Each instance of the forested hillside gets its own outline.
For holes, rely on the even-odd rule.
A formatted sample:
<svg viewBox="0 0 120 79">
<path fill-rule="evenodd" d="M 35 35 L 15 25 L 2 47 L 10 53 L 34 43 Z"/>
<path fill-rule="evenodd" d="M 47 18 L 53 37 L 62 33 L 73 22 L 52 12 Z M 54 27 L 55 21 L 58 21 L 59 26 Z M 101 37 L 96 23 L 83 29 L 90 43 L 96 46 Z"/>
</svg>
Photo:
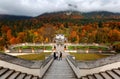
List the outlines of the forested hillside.
<svg viewBox="0 0 120 79">
<path fill-rule="evenodd" d="M 0 19 L 0 49 L 2 50 L 5 45 L 6 47 L 11 44 L 14 44 L 27 42 L 42 43 L 46 43 L 53 42 L 54 35 L 60 33 L 65 34 L 69 42 L 76 43 L 108 43 L 112 44 L 115 42 L 119 42 L 120 40 L 120 15 L 119 13 L 103 12 L 94 12 L 86 13 L 74 12 L 64 11 L 62 12 L 46 13 L 39 16 L 26 18 L 23 17 L 21 17 L 25 19 L 12 19 L 14 18 L 8 19 Z M 1 17 L 3 17 L 4 16 L 0 16 Z"/>
<path fill-rule="evenodd" d="M 5 20 L 20 20 L 29 19 L 33 17 L 27 16 L 23 16 L 11 15 L 0 14 L 0 21 Z"/>
</svg>

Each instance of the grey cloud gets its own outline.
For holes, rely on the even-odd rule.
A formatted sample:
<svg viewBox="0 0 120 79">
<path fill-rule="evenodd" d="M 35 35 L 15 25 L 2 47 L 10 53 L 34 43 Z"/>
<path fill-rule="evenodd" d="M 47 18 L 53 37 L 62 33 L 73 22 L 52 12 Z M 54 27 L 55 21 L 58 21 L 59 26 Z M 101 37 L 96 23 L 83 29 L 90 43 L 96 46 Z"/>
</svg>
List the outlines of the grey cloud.
<svg viewBox="0 0 120 79">
<path fill-rule="evenodd" d="M 36 16 L 43 13 L 48 12 L 60 11 L 72 9 L 70 10 L 77 10 L 82 12 L 97 11 L 103 11 L 101 10 L 115 12 L 120 12 L 120 0 L 0 0 L 0 14 L 7 14 L 22 15 L 32 16 Z M 77 7 L 78 8 L 71 7 L 67 5 L 69 4 L 76 5 Z"/>
</svg>

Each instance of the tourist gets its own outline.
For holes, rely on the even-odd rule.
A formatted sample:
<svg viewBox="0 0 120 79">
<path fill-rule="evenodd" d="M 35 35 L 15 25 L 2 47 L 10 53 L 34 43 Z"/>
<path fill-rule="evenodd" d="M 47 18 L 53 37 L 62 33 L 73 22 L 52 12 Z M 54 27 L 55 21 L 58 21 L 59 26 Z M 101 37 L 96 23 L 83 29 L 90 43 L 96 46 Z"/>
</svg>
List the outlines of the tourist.
<svg viewBox="0 0 120 79">
<path fill-rule="evenodd" d="M 54 55 L 54 59 L 56 59 L 56 52 L 54 52 L 53 57 Z"/>
<path fill-rule="evenodd" d="M 60 60 L 62 60 L 62 52 L 60 52 L 59 59 Z"/>
<path fill-rule="evenodd" d="M 56 54 L 56 59 L 58 59 L 58 51 Z"/>
</svg>

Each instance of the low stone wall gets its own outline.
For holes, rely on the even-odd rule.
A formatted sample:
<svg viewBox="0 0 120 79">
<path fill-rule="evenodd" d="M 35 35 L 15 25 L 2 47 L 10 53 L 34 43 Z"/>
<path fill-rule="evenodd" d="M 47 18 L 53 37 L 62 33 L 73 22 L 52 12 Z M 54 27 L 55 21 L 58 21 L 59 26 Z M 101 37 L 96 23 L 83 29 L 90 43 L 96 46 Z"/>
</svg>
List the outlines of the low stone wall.
<svg viewBox="0 0 120 79">
<path fill-rule="evenodd" d="M 32 75 L 39 76 L 40 74 L 40 68 L 30 68 L 18 65 L 14 64 L 4 61 L 0 60 L 0 66 L 7 68 L 8 68 L 18 71 L 29 74 L 34 74 Z"/>
<path fill-rule="evenodd" d="M 72 52 L 77 53 L 77 50 L 65 50 L 65 52 Z"/>
<path fill-rule="evenodd" d="M 83 77 L 81 76 L 85 76 L 89 74 L 97 73 L 102 72 L 108 70 L 109 70 L 120 67 L 120 54 L 114 56 L 112 56 L 105 58 L 94 61 L 88 62 L 75 62 L 75 60 L 70 56 L 67 57 L 67 60 L 73 70 L 78 78 Z"/>
<path fill-rule="evenodd" d="M 29 61 L 17 58 L 16 57 L 5 54 L 1 54 L 0 52 L 0 66 L 7 68 L 14 69 L 14 70 L 29 74 L 34 74 L 32 75 L 39 76 L 41 78 L 45 73 L 52 63 L 53 61 L 53 57 L 51 56 L 46 59 L 47 60 L 41 61 Z"/>
<path fill-rule="evenodd" d="M 78 78 L 80 78 L 79 69 L 76 62 L 75 61 L 72 57 L 73 56 L 67 56 L 67 58 L 66 58 L 69 64 L 73 70 L 77 77 Z"/>
<path fill-rule="evenodd" d="M 120 62 L 117 62 L 113 63 L 99 67 L 89 69 L 87 68 L 79 68 L 79 74 L 80 78 L 81 76 L 85 76 L 89 74 L 97 73 L 102 72 L 108 70 L 112 70 L 112 69 L 120 67 Z"/>
<path fill-rule="evenodd" d="M 42 64 L 40 68 L 40 72 L 41 76 L 40 77 L 42 78 L 46 72 L 53 62 L 54 60 L 52 56 L 51 56 L 47 58 Z"/>
</svg>

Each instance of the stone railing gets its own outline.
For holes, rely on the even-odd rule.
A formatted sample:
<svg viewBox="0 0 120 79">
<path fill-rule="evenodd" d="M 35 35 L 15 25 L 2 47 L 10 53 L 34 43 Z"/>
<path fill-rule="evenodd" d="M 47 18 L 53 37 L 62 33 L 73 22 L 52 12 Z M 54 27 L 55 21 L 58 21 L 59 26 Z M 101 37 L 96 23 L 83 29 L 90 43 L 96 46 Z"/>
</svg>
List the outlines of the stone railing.
<svg viewBox="0 0 120 79">
<path fill-rule="evenodd" d="M 68 58 L 70 62 L 76 67 L 78 66 L 78 65 L 74 59 L 73 58 L 75 57 L 71 56 L 67 56 L 67 60 Z"/>
<path fill-rule="evenodd" d="M 43 61 L 30 61 L 21 59 L 14 56 L 11 56 L 6 54 L 0 53 L 0 66 L 8 68 L 13 69 L 17 71 L 19 71 L 25 73 L 32 74 L 36 76 L 39 76 L 41 78 L 45 73 L 51 64 L 52 64 L 53 60 L 52 56 L 49 56 L 48 58 Z"/>
<path fill-rule="evenodd" d="M 53 56 L 49 56 L 46 58 L 47 59 L 42 62 L 42 67 L 45 67 L 50 61 L 51 60 L 53 59 Z"/>
<path fill-rule="evenodd" d="M 72 57 L 67 57 L 68 62 L 75 73 L 78 78 L 81 78 L 79 77 L 84 76 L 90 74 L 102 72 L 108 70 L 115 69 L 113 68 L 118 68 L 120 65 L 120 54 L 116 54 L 118 55 L 114 55 L 109 57 L 104 58 L 94 61 L 85 61 L 87 62 L 81 61 L 82 62 L 78 61 L 76 63 L 77 63 L 77 67 L 75 63 L 76 62 L 72 62 L 75 61 Z"/>
<path fill-rule="evenodd" d="M 40 72 L 41 76 L 39 77 L 43 77 L 46 72 L 49 68 L 54 60 L 53 57 L 54 56 L 48 56 L 50 57 L 46 57 L 48 58 L 42 62 L 42 64 L 40 68 Z"/>
<path fill-rule="evenodd" d="M 75 60 L 74 60 L 72 56 L 67 56 L 67 58 L 66 58 L 68 62 L 75 74 L 76 74 L 77 78 L 80 78 L 78 65 L 77 64 Z"/>
</svg>

